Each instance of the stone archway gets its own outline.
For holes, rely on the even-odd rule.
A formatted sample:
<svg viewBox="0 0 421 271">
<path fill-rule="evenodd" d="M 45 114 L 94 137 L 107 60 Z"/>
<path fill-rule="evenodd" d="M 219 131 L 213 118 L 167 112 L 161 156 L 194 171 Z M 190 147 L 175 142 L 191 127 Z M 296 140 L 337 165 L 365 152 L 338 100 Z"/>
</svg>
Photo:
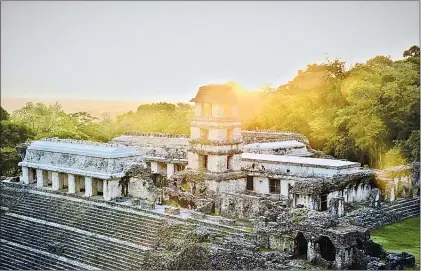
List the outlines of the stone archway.
<svg viewBox="0 0 421 271">
<path fill-rule="evenodd" d="M 307 258 L 307 255 L 308 243 L 306 239 L 303 234 L 304 233 L 299 232 L 294 240 L 294 256 L 298 258 L 299 257 Z"/>
<path fill-rule="evenodd" d="M 318 241 L 319 246 L 320 250 L 321 257 L 326 260 L 331 261 L 335 261 L 336 256 L 336 252 L 335 247 L 332 242 L 328 237 L 324 236 L 322 236 Z"/>
</svg>

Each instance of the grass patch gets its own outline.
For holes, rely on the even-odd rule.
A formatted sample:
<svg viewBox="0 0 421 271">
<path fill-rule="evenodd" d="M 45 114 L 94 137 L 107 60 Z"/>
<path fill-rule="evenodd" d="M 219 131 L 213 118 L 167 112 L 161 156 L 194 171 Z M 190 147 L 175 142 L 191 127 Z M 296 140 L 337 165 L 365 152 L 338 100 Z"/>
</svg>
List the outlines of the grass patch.
<svg viewBox="0 0 421 271">
<path fill-rule="evenodd" d="M 274 250 L 270 248 L 266 248 L 262 247 L 258 250 L 261 252 L 269 252 L 274 251 Z"/>
<path fill-rule="evenodd" d="M 188 183 L 182 183 L 181 186 L 183 189 L 183 190 L 188 191 L 192 190 L 191 189 Z"/>
<path fill-rule="evenodd" d="M 214 216 L 219 216 L 219 208 L 215 207 L 215 212 L 209 215 Z"/>
<path fill-rule="evenodd" d="M 393 252 L 406 252 L 411 254 L 415 256 L 416 264 L 420 265 L 420 216 L 409 218 L 404 220 L 387 226 L 382 227 L 372 232 L 371 233 L 371 239 L 376 242 L 382 245 L 385 250 Z"/>
<path fill-rule="evenodd" d="M 233 226 L 233 227 L 238 229 L 247 231 L 248 232 L 253 232 L 253 228 L 249 227 L 239 226 Z"/>
</svg>

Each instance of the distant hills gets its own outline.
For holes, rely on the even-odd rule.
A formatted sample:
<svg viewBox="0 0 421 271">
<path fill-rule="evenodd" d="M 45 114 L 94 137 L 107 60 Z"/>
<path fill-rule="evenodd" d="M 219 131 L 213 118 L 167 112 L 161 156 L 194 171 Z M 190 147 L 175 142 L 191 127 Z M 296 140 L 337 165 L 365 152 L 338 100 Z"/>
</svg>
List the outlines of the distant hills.
<svg viewBox="0 0 421 271">
<path fill-rule="evenodd" d="M 97 100 L 75 99 L 60 99 L 26 98 L 1 98 L 1 106 L 5 109 L 10 113 L 25 106 L 26 102 L 31 102 L 35 103 L 40 102 L 46 104 L 51 104 L 58 102 L 66 113 L 72 113 L 82 111 L 88 112 L 93 116 L 100 118 L 107 116 L 114 118 L 118 115 L 125 113 L 131 110 L 136 111 L 139 105 L 148 103 L 152 103 L 152 101 L 133 100 Z"/>
</svg>

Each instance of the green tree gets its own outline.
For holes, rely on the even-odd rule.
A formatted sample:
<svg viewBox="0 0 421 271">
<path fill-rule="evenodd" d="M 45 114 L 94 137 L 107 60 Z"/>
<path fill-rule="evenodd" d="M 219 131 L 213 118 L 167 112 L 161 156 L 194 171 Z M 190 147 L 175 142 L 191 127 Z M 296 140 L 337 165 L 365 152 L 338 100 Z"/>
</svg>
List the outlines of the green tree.
<svg viewBox="0 0 421 271">
<path fill-rule="evenodd" d="M 31 130 L 24 126 L 12 123 L 4 116 L 9 116 L 8 112 L 1 107 L 2 119 L 0 123 L 1 135 L 0 141 L 1 142 L 0 176 L 16 176 L 19 169 L 17 165 L 20 161 L 20 157 L 17 152 L 15 148 L 18 145 L 23 143 L 32 138 L 33 138 L 34 134 Z"/>
</svg>

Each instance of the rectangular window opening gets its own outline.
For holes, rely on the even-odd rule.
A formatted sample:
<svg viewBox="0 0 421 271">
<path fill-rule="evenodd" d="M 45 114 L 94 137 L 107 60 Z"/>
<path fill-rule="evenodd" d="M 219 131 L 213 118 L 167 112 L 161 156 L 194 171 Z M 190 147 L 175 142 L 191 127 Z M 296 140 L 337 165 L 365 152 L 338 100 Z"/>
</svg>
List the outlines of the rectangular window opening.
<svg viewBox="0 0 421 271">
<path fill-rule="evenodd" d="M 208 103 L 203 103 L 202 106 L 202 116 L 209 116 L 207 117 L 211 116 L 212 112 L 212 104 Z"/>
<path fill-rule="evenodd" d="M 250 191 L 253 191 L 254 190 L 253 177 L 254 176 L 247 176 L 247 184 L 246 189 Z"/>
<path fill-rule="evenodd" d="M 203 170 L 207 170 L 208 162 L 208 156 L 206 155 L 199 155 L 199 161 L 200 169 Z"/>
<path fill-rule="evenodd" d="M 269 187 L 270 193 L 276 194 L 280 194 L 280 180 L 278 179 L 269 179 Z"/>
<path fill-rule="evenodd" d="M 227 158 L 227 168 L 228 170 L 232 168 L 232 160 L 233 156 L 232 155 L 228 155 Z"/>
<path fill-rule="evenodd" d="M 323 194 L 322 196 L 321 194 L 321 211 L 326 211 L 328 209 L 327 206 L 327 194 Z"/>
<path fill-rule="evenodd" d="M 209 130 L 210 129 L 200 128 L 200 139 L 206 141 L 208 140 Z"/>
</svg>

